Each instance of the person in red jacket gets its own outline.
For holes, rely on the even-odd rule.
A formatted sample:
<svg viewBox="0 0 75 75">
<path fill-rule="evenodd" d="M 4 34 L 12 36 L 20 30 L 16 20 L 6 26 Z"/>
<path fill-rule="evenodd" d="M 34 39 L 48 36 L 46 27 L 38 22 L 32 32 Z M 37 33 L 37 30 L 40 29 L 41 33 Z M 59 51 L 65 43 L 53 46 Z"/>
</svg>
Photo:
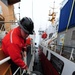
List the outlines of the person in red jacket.
<svg viewBox="0 0 75 75">
<path fill-rule="evenodd" d="M 2 49 L 6 56 L 10 56 L 11 59 L 13 63 L 22 68 L 23 69 L 27 69 L 28 68 L 24 61 L 23 62 L 21 52 L 23 48 L 26 48 L 26 38 L 30 35 L 28 34 L 33 34 L 34 24 L 32 20 L 30 19 L 32 18 L 25 17 L 23 18 L 18 22 L 19 26 L 13 29 L 7 34 L 6 35 L 2 40 Z"/>
</svg>

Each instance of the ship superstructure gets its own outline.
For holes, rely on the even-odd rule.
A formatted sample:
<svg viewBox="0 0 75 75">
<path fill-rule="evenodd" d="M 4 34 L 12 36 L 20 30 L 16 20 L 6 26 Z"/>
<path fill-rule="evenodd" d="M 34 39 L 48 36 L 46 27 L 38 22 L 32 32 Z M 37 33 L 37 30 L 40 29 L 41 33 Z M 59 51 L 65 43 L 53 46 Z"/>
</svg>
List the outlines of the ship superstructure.
<svg viewBox="0 0 75 75">
<path fill-rule="evenodd" d="M 45 63 L 46 64 L 48 65 L 44 66 L 44 65 L 42 66 L 47 68 L 46 72 L 48 72 L 48 74 L 53 75 L 74 75 L 75 73 L 75 43 L 74 39 L 75 39 L 74 35 L 75 29 L 75 19 L 74 21 L 75 15 L 75 0 L 69 0 L 65 1 L 62 2 L 65 2 L 61 8 L 60 11 L 60 17 L 58 23 L 57 22 L 58 26 L 57 35 L 51 35 L 50 39 L 49 37 L 41 42 L 40 43 L 39 47 L 40 53 L 40 57 L 42 61 L 46 60 Z M 52 72 L 54 72 L 55 72 L 55 70 L 60 74 L 55 73 L 57 74 L 52 74 Z M 50 69 L 51 67 L 51 71 L 53 71 L 51 72 L 50 73 Z M 42 63 L 43 65 L 43 62 Z"/>
</svg>

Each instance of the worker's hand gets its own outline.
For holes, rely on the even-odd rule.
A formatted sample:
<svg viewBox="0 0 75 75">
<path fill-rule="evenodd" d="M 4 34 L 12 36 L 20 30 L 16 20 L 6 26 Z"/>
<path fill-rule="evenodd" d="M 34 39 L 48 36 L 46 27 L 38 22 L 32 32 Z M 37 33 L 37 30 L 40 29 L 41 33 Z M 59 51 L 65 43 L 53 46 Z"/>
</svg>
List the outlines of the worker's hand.
<svg viewBox="0 0 75 75">
<path fill-rule="evenodd" d="M 22 66 L 22 69 L 27 70 L 28 68 L 28 66 L 26 64 L 23 68 Z"/>
<path fill-rule="evenodd" d="M 24 49 L 24 51 L 27 51 L 27 46 L 25 46 Z"/>
<path fill-rule="evenodd" d="M 48 43 L 48 46 L 52 41 L 51 39 Z"/>
<path fill-rule="evenodd" d="M 28 75 L 30 75 L 30 72 L 28 67 L 26 66 L 25 70 Z"/>
<path fill-rule="evenodd" d="M 24 50 L 23 55 L 23 57 L 26 57 L 26 52 Z"/>
<path fill-rule="evenodd" d="M 32 73 L 28 70 L 30 69 L 27 69 L 27 73 L 30 75 Z"/>
<path fill-rule="evenodd" d="M 26 64 L 25 69 L 26 70 L 28 70 L 28 66 Z"/>
</svg>

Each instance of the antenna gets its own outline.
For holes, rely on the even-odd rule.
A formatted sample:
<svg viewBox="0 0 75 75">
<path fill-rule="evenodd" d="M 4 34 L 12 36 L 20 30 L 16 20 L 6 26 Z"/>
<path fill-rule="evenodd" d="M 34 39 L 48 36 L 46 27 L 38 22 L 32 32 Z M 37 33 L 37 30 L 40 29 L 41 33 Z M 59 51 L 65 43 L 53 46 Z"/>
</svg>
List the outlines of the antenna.
<svg viewBox="0 0 75 75">
<path fill-rule="evenodd" d="M 19 7 L 18 5 L 19 13 L 19 21 L 20 19 L 20 1 L 19 3 Z"/>
</svg>

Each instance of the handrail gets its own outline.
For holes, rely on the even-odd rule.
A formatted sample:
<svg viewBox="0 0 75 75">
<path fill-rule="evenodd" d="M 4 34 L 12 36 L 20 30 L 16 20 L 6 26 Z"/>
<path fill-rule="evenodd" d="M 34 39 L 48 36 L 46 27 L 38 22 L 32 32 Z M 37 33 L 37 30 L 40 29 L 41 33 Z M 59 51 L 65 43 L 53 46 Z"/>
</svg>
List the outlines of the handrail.
<svg viewBox="0 0 75 75">
<path fill-rule="evenodd" d="M 64 45 L 64 47 L 73 48 L 75 48 L 75 47 L 71 46 L 68 46 Z M 51 45 L 57 46 L 61 46 L 63 45 L 52 44 Z"/>
<path fill-rule="evenodd" d="M 1 60 L 0 61 L 0 65 L 1 65 L 7 61 L 10 60 L 10 57 L 6 57 L 8 58 L 5 58 Z"/>
<path fill-rule="evenodd" d="M 17 22 L 13 22 L 7 21 L 9 22 L 5 21 L 0 21 L 0 23 L 19 23 Z"/>
<path fill-rule="evenodd" d="M 20 68 L 19 66 L 14 73 L 13 75 L 17 75 L 16 74 Z"/>
</svg>

